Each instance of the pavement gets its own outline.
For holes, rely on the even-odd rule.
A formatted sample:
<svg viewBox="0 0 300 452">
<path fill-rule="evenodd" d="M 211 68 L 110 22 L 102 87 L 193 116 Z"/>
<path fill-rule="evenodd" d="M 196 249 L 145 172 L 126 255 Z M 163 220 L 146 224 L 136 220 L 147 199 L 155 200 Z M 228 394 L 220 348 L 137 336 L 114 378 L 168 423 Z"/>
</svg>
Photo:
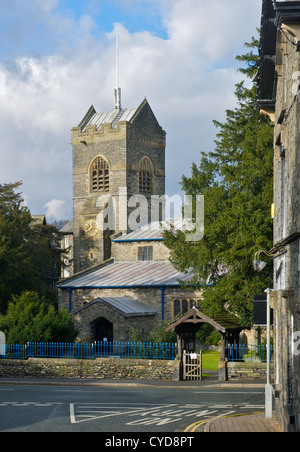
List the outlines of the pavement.
<svg viewBox="0 0 300 452">
<path fill-rule="evenodd" d="M 218 432 L 233 432 L 256 433 L 267 433 L 284 432 L 282 428 L 276 419 L 274 414 L 272 419 L 266 419 L 264 413 L 258 413 L 256 414 L 240 415 L 232 416 L 216 419 L 211 421 L 205 425 L 204 431 L 213 433 Z"/>
<path fill-rule="evenodd" d="M 284 431 L 276 418 L 275 412 L 272 419 L 266 419 L 264 413 L 253 413 L 251 414 L 239 414 L 215 418 L 208 421 L 201 421 L 190 425 L 185 429 L 184 433 L 197 433 L 201 432 L 216 433 L 267 433 L 284 432 Z"/>
<path fill-rule="evenodd" d="M 182 381 L 140 380 L 136 381 L 130 380 L 94 380 L 72 379 L 57 379 L 35 378 L 18 378 L 0 377 L 0 385 L 7 384 L 34 385 L 57 385 L 80 386 L 117 387 L 149 388 L 150 387 L 169 387 L 181 389 L 194 387 L 225 388 L 265 388 L 265 382 L 242 381 L 236 382 L 232 381 L 224 382 L 218 382 L 217 377 L 217 373 L 209 378 L 200 381 Z M 239 414 L 221 417 L 217 417 L 209 420 L 200 421 L 193 423 L 186 427 L 183 433 L 196 433 L 203 432 L 212 433 L 221 432 L 219 433 L 232 432 L 258 433 L 267 432 L 273 433 L 276 432 L 284 432 L 276 418 L 275 411 L 272 419 L 266 419 L 264 413 L 260 412 L 239 415 Z"/>
</svg>

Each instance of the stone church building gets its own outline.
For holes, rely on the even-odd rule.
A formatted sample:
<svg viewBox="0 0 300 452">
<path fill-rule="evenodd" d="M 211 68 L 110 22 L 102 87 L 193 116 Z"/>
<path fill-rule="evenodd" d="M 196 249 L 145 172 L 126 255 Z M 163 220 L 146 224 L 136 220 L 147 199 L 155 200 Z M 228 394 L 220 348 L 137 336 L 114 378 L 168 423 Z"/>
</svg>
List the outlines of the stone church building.
<svg viewBox="0 0 300 452">
<path fill-rule="evenodd" d="M 100 341 L 128 341 L 132 339 L 133 328 L 142 340 L 147 340 L 155 327 L 171 321 L 179 314 L 186 312 L 201 300 L 201 293 L 182 288 L 179 281 L 188 282 L 193 276 L 179 273 L 169 261 L 169 252 L 163 242 L 164 217 L 166 133 L 159 124 L 148 102 L 145 98 L 138 108 L 124 109 L 119 104 L 110 112 L 97 113 L 92 106 L 79 125 L 72 129 L 73 161 L 73 193 L 74 219 L 63 231 L 66 243 L 70 245 L 73 254 L 70 269 L 65 272 L 59 286 L 59 307 L 65 307 L 72 313 L 79 340 L 83 342 Z"/>
</svg>

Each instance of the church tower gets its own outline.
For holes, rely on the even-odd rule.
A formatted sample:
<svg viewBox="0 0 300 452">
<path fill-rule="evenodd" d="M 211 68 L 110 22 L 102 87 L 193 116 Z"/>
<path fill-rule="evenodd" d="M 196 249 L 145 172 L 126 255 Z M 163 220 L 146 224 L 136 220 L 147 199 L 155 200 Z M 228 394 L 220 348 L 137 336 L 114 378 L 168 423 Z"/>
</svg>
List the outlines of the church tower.
<svg viewBox="0 0 300 452">
<path fill-rule="evenodd" d="M 73 164 L 73 197 L 74 219 L 74 269 L 75 273 L 79 272 L 100 264 L 111 257 L 110 236 L 120 231 L 127 232 L 130 228 L 127 221 L 133 207 L 128 206 L 128 200 L 134 195 L 144 195 L 149 202 L 153 195 L 161 196 L 165 195 L 165 142 L 166 134 L 155 117 L 147 100 L 143 101 L 138 108 L 126 109 L 121 108 L 121 95 L 119 87 L 115 92 L 115 108 L 109 112 L 97 113 L 92 105 L 78 127 L 72 128 Z"/>
</svg>

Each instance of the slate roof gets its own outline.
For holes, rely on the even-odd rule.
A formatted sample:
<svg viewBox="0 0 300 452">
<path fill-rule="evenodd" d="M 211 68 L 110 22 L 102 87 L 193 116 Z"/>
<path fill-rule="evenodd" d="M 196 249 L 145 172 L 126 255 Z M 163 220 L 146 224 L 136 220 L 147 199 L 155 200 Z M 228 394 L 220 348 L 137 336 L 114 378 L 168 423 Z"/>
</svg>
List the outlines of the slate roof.
<svg viewBox="0 0 300 452">
<path fill-rule="evenodd" d="M 130 122 L 134 117 L 134 116 L 140 107 L 136 108 L 127 109 L 127 108 L 120 110 L 116 108 L 110 111 L 97 113 L 94 107 L 92 105 L 83 119 L 80 123 L 78 127 L 80 127 L 82 132 L 85 132 L 87 127 L 91 125 L 95 125 L 97 130 L 101 130 L 101 126 L 104 124 L 112 124 L 112 128 L 115 128 L 117 122 L 123 122 L 121 121 Z"/>
<path fill-rule="evenodd" d="M 63 226 L 60 230 L 61 233 L 66 234 L 73 234 L 73 220 L 71 220 Z"/>
<path fill-rule="evenodd" d="M 124 242 L 147 241 L 164 241 L 163 235 L 164 231 L 170 229 L 171 225 L 174 226 L 175 230 L 180 230 L 184 232 L 192 228 L 182 219 L 167 219 L 163 221 L 157 221 L 147 224 L 143 225 L 136 230 L 116 237 L 111 241 L 116 242 Z"/>
<path fill-rule="evenodd" d="M 108 112 L 96 113 L 96 112 L 90 117 L 89 121 L 84 124 L 82 131 L 84 132 L 87 126 L 92 125 L 96 125 L 97 130 L 100 130 L 102 124 L 108 124 L 112 123 L 113 125 L 117 122 L 125 121 L 128 122 L 132 119 L 137 110 L 138 109 L 125 109 L 119 110 L 115 109 Z"/>
<path fill-rule="evenodd" d="M 128 297 L 101 297 L 89 303 L 75 311 L 73 314 L 75 314 L 92 306 L 96 304 L 104 304 L 114 310 L 120 313 L 125 317 L 151 316 L 157 315 L 157 311 L 141 302 Z"/>
<path fill-rule="evenodd" d="M 178 280 L 189 282 L 192 278 L 192 274 L 185 274 L 176 270 L 174 266 L 169 261 L 133 262 L 116 262 L 112 261 L 91 271 L 72 277 L 62 282 L 59 286 L 62 290 L 70 288 L 76 289 L 83 288 L 101 288 L 134 287 L 150 287 L 179 286 Z"/>
</svg>

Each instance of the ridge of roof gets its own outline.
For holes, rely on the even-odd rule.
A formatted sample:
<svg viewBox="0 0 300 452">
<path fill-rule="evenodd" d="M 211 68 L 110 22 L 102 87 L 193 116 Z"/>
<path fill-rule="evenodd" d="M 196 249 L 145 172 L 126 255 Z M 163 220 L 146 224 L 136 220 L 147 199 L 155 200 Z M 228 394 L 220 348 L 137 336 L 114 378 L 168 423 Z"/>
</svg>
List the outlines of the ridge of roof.
<svg viewBox="0 0 300 452">
<path fill-rule="evenodd" d="M 74 315 L 84 310 L 88 309 L 92 306 L 96 304 L 102 303 L 117 312 L 121 313 L 125 317 L 153 316 L 157 314 L 157 311 L 151 307 L 147 306 L 145 303 L 136 300 L 131 297 L 100 297 L 91 302 L 86 304 L 73 312 Z"/>
<path fill-rule="evenodd" d="M 170 230 L 173 226 L 175 230 L 180 230 L 184 232 L 191 230 L 191 226 L 189 222 L 183 219 L 179 218 L 172 218 L 159 221 L 154 221 L 150 223 L 144 223 L 137 229 L 124 234 L 123 235 L 117 234 L 112 238 L 112 242 L 120 243 L 121 242 L 149 241 L 164 241 L 164 230 Z"/>
<path fill-rule="evenodd" d="M 134 120 L 136 116 L 143 106 L 147 103 L 146 97 L 139 106 L 135 108 L 125 108 L 117 109 L 119 108 L 114 108 L 108 111 L 100 112 L 96 111 L 93 105 L 90 108 L 78 126 L 82 132 L 85 132 L 86 128 L 91 125 L 95 125 L 98 131 L 103 124 L 112 124 L 112 128 L 114 128 L 118 122 L 130 122 Z"/>
<path fill-rule="evenodd" d="M 145 262 L 138 261 L 122 262 L 118 261 L 116 262 L 107 262 L 107 264 L 94 269 L 72 277 L 62 281 L 58 288 L 65 289 L 93 288 L 138 287 L 157 287 L 180 286 L 180 280 L 188 284 L 191 280 L 193 275 L 180 272 L 174 267 L 170 261 L 153 261 Z"/>
</svg>

